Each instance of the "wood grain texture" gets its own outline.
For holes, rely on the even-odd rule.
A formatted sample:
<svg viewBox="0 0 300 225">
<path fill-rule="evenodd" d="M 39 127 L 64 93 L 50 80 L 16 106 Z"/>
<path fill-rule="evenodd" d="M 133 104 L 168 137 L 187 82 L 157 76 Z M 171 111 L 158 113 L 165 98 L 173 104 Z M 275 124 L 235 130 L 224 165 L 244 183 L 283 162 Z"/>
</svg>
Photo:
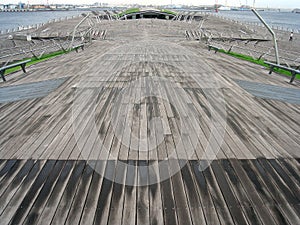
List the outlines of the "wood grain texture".
<svg viewBox="0 0 300 225">
<path fill-rule="evenodd" d="M 26 77 L 18 73 L 7 77 L 8 82 L 0 84 L 0 97 L 7 100 L 0 102 L 0 224 L 168 224 L 173 225 L 194 224 L 299 224 L 300 162 L 300 126 L 299 117 L 300 109 L 297 98 L 300 86 L 298 80 L 291 86 L 286 82 L 286 78 L 275 74 L 270 77 L 265 70 L 256 65 L 207 51 L 202 43 L 186 40 L 184 34 L 187 27 L 197 25 L 182 22 L 145 19 L 137 21 L 106 21 L 102 24 L 107 32 L 107 40 L 96 40 L 83 51 L 66 54 L 29 67 Z M 64 80 L 56 86 L 50 82 Z"/>
</svg>

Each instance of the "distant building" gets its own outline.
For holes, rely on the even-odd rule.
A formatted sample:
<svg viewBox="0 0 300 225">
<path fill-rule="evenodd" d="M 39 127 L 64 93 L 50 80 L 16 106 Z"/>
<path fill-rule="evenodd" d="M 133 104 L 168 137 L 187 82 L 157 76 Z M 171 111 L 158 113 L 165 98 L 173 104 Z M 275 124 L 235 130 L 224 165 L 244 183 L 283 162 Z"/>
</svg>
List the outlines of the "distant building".
<svg viewBox="0 0 300 225">
<path fill-rule="evenodd" d="M 39 4 L 35 5 L 31 5 L 32 10 L 33 9 L 40 10 L 45 9 L 50 7 L 48 6 L 46 6 L 42 4 Z"/>
<path fill-rule="evenodd" d="M 8 5 L 4 5 L 4 10 L 14 10 L 18 8 L 18 5 L 14 4 L 6 4 Z"/>
<path fill-rule="evenodd" d="M 25 3 L 19 2 L 18 5 L 19 10 L 20 9 L 24 9 L 26 4 Z"/>
<path fill-rule="evenodd" d="M 221 6 L 217 9 L 220 11 L 229 11 L 232 9 L 229 7 L 225 6 Z"/>
<path fill-rule="evenodd" d="M 296 13 L 300 13 L 300 9 L 296 9 L 298 8 L 295 9 L 291 12 Z"/>
<path fill-rule="evenodd" d="M 50 5 L 50 7 L 49 5 L 50 9 L 54 10 L 57 9 L 57 5 Z"/>
</svg>

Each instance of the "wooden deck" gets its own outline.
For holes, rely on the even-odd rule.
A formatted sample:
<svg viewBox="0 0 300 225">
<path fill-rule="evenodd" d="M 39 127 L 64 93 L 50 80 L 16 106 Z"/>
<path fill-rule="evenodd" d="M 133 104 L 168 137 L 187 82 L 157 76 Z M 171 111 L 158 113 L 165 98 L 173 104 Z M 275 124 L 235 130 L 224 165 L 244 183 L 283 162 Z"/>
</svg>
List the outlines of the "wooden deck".
<svg viewBox="0 0 300 225">
<path fill-rule="evenodd" d="M 28 74 L 16 73 L 7 77 L 8 83 L 0 83 L 0 224 L 168 224 L 172 225 L 181 224 L 300 224 L 300 129 L 299 80 L 293 85 L 288 84 L 289 78 L 275 74 L 271 75 L 260 67 L 225 55 L 211 53 L 200 43 L 186 40 L 184 34 L 187 24 L 182 22 L 153 20 L 113 21 L 108 27 L 107 40 L 97 40 L 83 51 L 71 53 L 28 67 Z"/>
</svg>

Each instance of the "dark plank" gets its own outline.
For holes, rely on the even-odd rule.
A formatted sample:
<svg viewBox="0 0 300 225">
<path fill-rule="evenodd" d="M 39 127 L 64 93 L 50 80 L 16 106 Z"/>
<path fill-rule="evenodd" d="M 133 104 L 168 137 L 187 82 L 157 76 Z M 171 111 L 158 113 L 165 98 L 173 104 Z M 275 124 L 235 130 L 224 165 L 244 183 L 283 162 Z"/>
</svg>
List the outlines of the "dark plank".
<svg viewBox="0 0 300 225">
<path fill-rule="evenodd" d="M 240 205 L 233 192 L 231 187 L 228 183 L 226 179 L 224 171 L 219 164 L 218 161 L 214 161 L 211 163 L 211 167 L 215 176 L 219 186 L 227 205 L 227 207 L 229 210 L 235 223 L 242 224 L 247 224 L 247 221 L 245 216 Z"/>
<path fill-rule="evenodd" d="M 160 186 L 162 194 L 162 199 L 164 215 L 164 224 L 167 225 L 174 225 L 178 224 L 177 219 L 177 210 L 175 210 L 175 203 L 172 185 L 171 179 L 165 179 L 165 178 L 170 176 L 169 173 L 169 165 L 168 161 L 164 161 L 164 163 L 161 163 L 159 168 L 160 178 L 162 181 L 160 182 Z"/>
<path fill-rule="evenodd" d="M 23 166 L 26 162 L 25 160 L 17 160 L 13 165 L 7 172 L 4 177 L 0 180 L 0 197 L 2 194 L 13 179 L 18 173 L 19 171 Z"/>
<path fill-rule="evenodd" d="M 238 201 L 241 206 L 241 210 L 243 210 L 247 219 L 248 223 L 253 225 L 258 224 L 262 224 L 262 221 L 271 221 L 270 219 L 270 215 L 265 215 L 263 210 L 261 210 L 261 205 L 256 204 L 255 200 L 255 196 L 254 198 L 246 192 L 240 179 L 236 173 L 235 173 L 234 169 L 229 160 L 225 159 L 220 161 L 219 162 L 219 163 L 222 168 L 221 168 L 224 172 L 226 178 L 231 187 L 231 188 L 235 194 Z"/>
<path fill-rule="evenodd" d="M 65 163 L 65 161 L 57 161 L 53 168 L 52 169 L 50 174 L 42 188 L 32 207 L 28 213 L 27 217 L 25 219 L 24 224 L 37 224 L 38 219 L 49 197 L 54 186 Z"/>
<path fill-rule="evenodd" d="M 122 224 L 123 209 L 125 196 L 125 182 L 127 170 L 127 166 L 126 162 L 118 160 L 117 162 L 116 169 L 116 173 L 113 185 L 112 197 L 110 206 L 109 219 L 107 224 L 111 225 L 118 224 Z"/>
<path fill-rule="evenodd" d="M 138 183 L 137 190 L 137 197 L 136 201 L 137 219 L 136 223 L 138 224 L 142 224 L 149 225 L 150 223 L 150 217 L 149 212 L 150 214 L 149 207 L 149 181 L 148 164 L 149 160 L 139 160 L 137 166 L 138 164 L 137 171 L 137 185 Z"/>
<path fill-rule="evenodd" d="M 0 221 L 4 223 L 4 224 L 8 224 L 9 223 L 11 219 L 19 208 L 23 200 L 27 194 L 29 189 L 33 186 L 42 169 L 45 165 L 47 161 L 36 161 L 33 166 L 29 173 L 26 176 L 22 183 L 9 201 L 9 202 L 7 206 L 1 214 L 0 219 Z"/>
<path fill-rule="evenodd" d="M 193 172 L 193 176 L 195 180 L 198 193 L 202 203 L 203 210 L 207 224 L 220 224 L 219 218 L 214 204 L 210 193 L 208 187 L 207 181 L 202 172 L 201 165 L 205 162 L 199 161 L 190 161 L 191 167 Z"/>
<path fill-rule="evenodd" d="M 22 223 L 25 218 L 25 217 L 32 206 L 34 202 L 45 182 L 52 170 L 56 162 L 56 160 L 48 160 L 43 167 L 35 181 L 28 191 L 22 202 L 12 218 L 10 222 L 10 224 L 15 224 Z"/>
<path fill-rule="evenodd" d="M 137 208 L 136 204 L 137 192 L 137 161 L 135 160 L 128 160 L 127 163 L 128 164 L 126 176 L 125 194 L 124 205 L 122 221 L 122 224 L 126 225 L 127 224 L 136 224 Z"/>
<path fill-rule="evenodd" d="M 76 164 L 69 179 L 68 183 L 64 190 L 60 190 L 64 192 L 63 193 L 56 211 L 51 223 L 54 224 L 61 224 L 65 223 L 67 217 L 77 189 L 84 169 L 86 164 L 86 162 L 82 160 L 76 162 Z"/>
<path fill-rule="evenodd" d="M 71 225 L 76 224 L 80 224 L 79 223 L 83 209 L 85 205 L 87 195 L 90 185 L 93 173 L 97 162 L 95 160 L 93 161 L 89 161 L 86 165 L 81 178 L 80 183 L 77 189 L 71 208 L 70 208 L 68 216 L 65 222 L 65 224 L 69 224 Z"/>
<path fill-rule="evenodd" d="M 94 219 L 97 208 L 98 200 L 102 186 L 103 178 L 102 174 L 104 173 L 106 165 L 106 161 L 98 160 L 97 161 L 94 172 L 92 176 L 92 178 L 89 190 L 87 194 L 85 205 L 83 209 L 80 221 L 80 224 L 84 224 L 85 225 L 89 224 L 93 224 Z"/>
<path fill-rule="evenodd" d="M 4 167 L 1 169 L 0 174 L 0 182 L 4 177 L 10 170 L 15 164 L 16 162 L 17 164 L 18 160 L 7 160 Z"/>
<path fill-rule="evenodd" d="M 271 214 L 277 223 L 278 224 L 289 224 L 286 217 L 284 215 L 280 208 L 276 203 L 272 197 L 270 192 L 267 188 L 267 187 L 261 180 L 259 173 L 248 160 L 242 160 L 241 163 L 244 170 L 254 185 L 256 190 L 259 194 L 265 203 L 264 205 L 268 206 Z"/>
<path fill-rule="evenodd" d="M 107 224 L 109 212 L 109 206 L 111 202 L 111 197 L 113 185 L 113 181 L 110 179 L 113 179 L 115 175 L 116 161 L 112 160 L 108 161 L 107 162 L 105 172 L 103 180 L 101 187 L 101 191 L 99 196 L 98 199 L 97 208 L 95 214 L 94 220 L 94 224 Z"/>
<path fill-rule="evenodd" d="M 66 161 L 66 162 L 64 167 L 59 175 L 58 179 L 51 193 L 51 196 L 49 197 L 47 202 L 39 218 L 38 223 L 41 223 L 50 224 L 59 204 L 62 195 L 63 195 L 65 188 L 66 187 L 73 170 L 75 168 L 76 162 L 71 160 Z"/>
<path fill-rule="evenodd" d="M 299 171 L 295 166 L 290 159 L 285 159 L 279 158 L 281 159 L 277 159 L 289 174 L 289 176 L 295 180 L 298 186 L 300 186 L 300 178 Z"/>
<path fill-rule="evenodd" d="M 182 166 L 181 172 L 184 185 L 186 194 L 187 196 L 189 207 L 191 212 L 192 218 L 194 224 L 198 223 L 201 224 L 206 224 L 205 218 L 203 210 L 203 206 L 201 202 L 195 182 L 193 178 L 193 173 L 189 161 L 181 160 L 181 163 L 185 163 Z"/>
<path fill-rule="evenodd" d="M 226 205 L 226 202 L 214 175 L 211 166 L 208 166 L 203 172 L 205 178 L 207 183 L 208 189 L 210 193 L 219 217 L 221 225 L 222 224 L 233 224 L 234 222 L 229 210 L 229 206 Z M 201 161 L 204 165 L 210 162 L 208 161 Z"/>
<path fill-rule="evenodd" d="M 11 199 L 17 191 L 20 185 L 22 185 L 22 183 L 34 165 L 35 161 L 33 160 L 27 160 L 23 167 L 22 168 L 13 179 L 11 183 L 7 186 L 7 188 L 3 190 L 1 189 L 3 192 L 0 198 L 0 216 L 7 205 Z"/>
</svg>

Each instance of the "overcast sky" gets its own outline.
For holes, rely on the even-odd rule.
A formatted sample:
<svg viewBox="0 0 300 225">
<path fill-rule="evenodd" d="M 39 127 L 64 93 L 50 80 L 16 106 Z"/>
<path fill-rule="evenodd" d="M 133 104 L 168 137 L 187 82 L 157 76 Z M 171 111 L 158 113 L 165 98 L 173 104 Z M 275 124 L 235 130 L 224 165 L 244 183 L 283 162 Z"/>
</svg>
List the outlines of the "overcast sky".
<svg viewBox="0 0 300 225">
<path fill-rule="evenodd" d="M 148 4 L 152 4 L 156 5 L 160 4 L 165 5 L 171 3 L 171 0 L 48 0 L 49 4 L 54 3 L 63 3 L 68 4 L 66 3 L 81 4 L 90 4 L 96 2 L 103 2 L 116 4 L 119 3 L 129 3 Z M 300 0 L 255 0 L 255 7 L 264 7 L 285 8 L 300 8 Z M 216 0 L 172 0 L 173 5 L 174 4 L 199 5 L 210 5 L 214 4 Z M 247 4 L 253 6 L 253 0 L 217 0 L 219 4 L 226 4 L 232 6 L 238 6 Z M 29 0 L 29 3 L 34 4 L 38 3 L 45 4 L 47 3 L 47 0 Z M 3 3 L 17 3 L 21 1 L 19 0 L 0 0 L 0 4 Z M 23 2 L 27 3 L 28 0 L 20 0 Z"/>
</svg>

